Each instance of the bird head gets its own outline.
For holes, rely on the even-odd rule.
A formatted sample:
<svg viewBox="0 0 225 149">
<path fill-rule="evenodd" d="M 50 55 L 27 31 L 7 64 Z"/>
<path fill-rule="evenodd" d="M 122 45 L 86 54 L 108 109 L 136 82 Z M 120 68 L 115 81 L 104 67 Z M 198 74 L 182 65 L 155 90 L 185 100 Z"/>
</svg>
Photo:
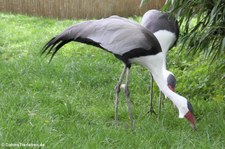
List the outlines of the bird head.
<svg viewBox="0 0 225 149">
<path fill-rule="evenodd" d="M 194 131 L 195 130 L 196 130 L 195 122 L 196 123 L 194 114 L 193 113 L 193 108 L 191 104 L 192 103 L 186 102 L 185 106 L 186 104 L 186 106 L 179 107 L 179 109 L 177 106 L 179 113 L 179 118 L 185 118 L 189 121 L 190 125 Z"/>
<path fill-rule="evenodd" d="M 186 113 L 184 117 L 189 121 L 191 126 L 193 130 L 196 130 L 195 122 L 195 118 L 193 113 L 193 109 L 192 105 L 188 102 L 187 101 L 187 106 L 189 111 Z"/>
</svg>

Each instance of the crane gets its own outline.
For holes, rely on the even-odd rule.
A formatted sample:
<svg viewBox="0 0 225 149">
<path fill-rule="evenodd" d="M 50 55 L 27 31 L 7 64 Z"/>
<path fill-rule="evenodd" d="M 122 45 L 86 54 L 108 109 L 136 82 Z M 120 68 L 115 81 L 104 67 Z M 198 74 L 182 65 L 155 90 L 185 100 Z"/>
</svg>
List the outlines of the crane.
<svg viewBox="0 0 225 149">
<path fill-rule="evenodd" d="M 185 118 L 189 121 L 192 128 L 195 129 L 195 117 L 194 117 L 192 105 L 188 102 L 186 98 L 170 90 L 168 86 L 166 81 L 163 76 L 163 72 L 165 69 L 164 65 L 165 57 L 162 51 L 159 43 L 155 36 L 147 29 L 141 25 L 131 21 L 125 18 L 117 16 L 112 16 L 107 18 L 98 20 L 91 20 L 79 23 L 68 28 L 60 34 L 54 37 L 48 42 L 44 46 L 41 53 L 46 55 L 51 54 L 50 62 L 55 55 L 62 46 L 72 41 L 80 42 L 98 47 L 112 54 L 117 58 L 124 63 L 124 68 L 117 84 L 115 88 L 115 123 L 117 126 L 118 118 L 118 102 L 119 98 L 118 95 L 120 91 L 120 86 L 125 76 L 126 76 L 125 91 L 125 96 L 127 104 L 130 121 L 131 128 L 135 127 L 134 126 L 130 100 L 129 95 L 130 94 L 128 84 L 129 86 L 130 67 L 131 69 L 132 64 L 137 64 L 141 65 L 149 70 L 160 89 L 173 103 L 178 109 L 179 114 L 179 118 Z M 105 63 L 102 67 L 104 67 Z"/>
<path fill-rule="evenodd" d="M 144 14 L 141 21 L 141 24 L 153 33 L 159 42 L 163 53 L 165 56 L 165 60 L 166 58 L 167 53 L 175 44 L 179 36 L 179 27 L 177 22 L 175 18 L 166 13 L 162 13 L 161 11 L 153 9 L 151 9 Z M 169 71 L 165 71 L 164 73 L 164 77 L 166 78 L 169 88 L 173 91 L 175 90 L 176 83 L 176 79 L 173 73 Z M 149 112 L 154 112 L 153 107 L 153 101 L 152 103 L 153 97 L 153 78 L 151 74 L 150 91 L 150 105 Z M 158 105 L 158 113 L 160 113 L 161 107 L 161 99 L 162 95 L 161 94 L 161 90 L 160 93 Z M 164 66 L 166 69 L 166 59 L 165 62 Z"/>
</svg>

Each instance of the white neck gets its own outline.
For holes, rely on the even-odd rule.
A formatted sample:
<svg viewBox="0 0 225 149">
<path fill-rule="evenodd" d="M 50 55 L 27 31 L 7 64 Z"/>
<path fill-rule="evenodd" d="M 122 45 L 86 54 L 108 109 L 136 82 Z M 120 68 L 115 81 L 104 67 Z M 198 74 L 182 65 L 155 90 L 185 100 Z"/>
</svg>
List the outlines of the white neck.
<svg viewBox="0 0 225 149">
<path fill-rule="evenodd" d="M 164 55 L 165 53 L 165 56 L 172 45 L 173 45 L 176 40 L 176 35 L 173 33 L 169 31 L 165 30 L 160 30 L 154 33 L 155 36 L 158 40 L 162 49 Z"/>
<path fill-rule="evenodd" d="M 164 56 L 164 58 L 163 56 L 164 60 L 163 66 L 166 70 L 166 56 L 168 51 L 174 43 L 176 40 L 176 35 L 173 33 L 169 31 L 165 30 L 160 30 L 154 33 L 154 34 L 157 39 L 158 40 L 162 50 L 162 52 Z"/>
<path fill-rule="evenodd" d="M 183 118 L 188 111 L 186 98 L 185 98 L 174 92 L 169 89 L 167 85 L 167 81 L 163 75 L 163 71 L 168 71 L 163 66 L 164 60 L 164 56 L 162 52 L 155 55 L 147 56 L 139 58 L 133 58 L 131 62 L 134 63 L 141 64 L 141 65 L 146 67 L 151 73 L 152 74 L 155 81 L 160 89 L 173 103 L 178 109 L 179 111 L 179 118 Z"/>
<path fill-rule="evenodd" d="M 170 90 L 166 84 L 166 83 L 163 79 L 162 81 L 163 76 L 158 74 L 152 73 L 154 79 L 157 84 L 162 92 L 169 98 L 178 109 L 179 111 L 179 118 L 184 118 L 185 115 L 188 111 L 187 106 L 187 102 L 186 98 L 185 98 L 174 92 Z"/>
</svg>

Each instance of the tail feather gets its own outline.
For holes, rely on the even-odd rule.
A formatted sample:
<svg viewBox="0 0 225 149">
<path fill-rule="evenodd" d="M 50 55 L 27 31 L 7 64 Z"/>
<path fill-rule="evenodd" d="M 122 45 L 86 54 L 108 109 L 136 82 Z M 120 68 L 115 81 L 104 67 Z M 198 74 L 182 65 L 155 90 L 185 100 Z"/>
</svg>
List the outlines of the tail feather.
<svg viewBox="0 0 225 149">
<path fill-rule="evenodd" d="M 71 40 L 67 41 L 62 41 L 58 43 L 56 47 L 55 46 L 54 44 L 51 48 L 52 50 L 54 47 L 54 50 L 50 59 L 50 63 L 51 61 L 52 60 L 54 56 L 61 47 L 67 43 L 71 41 Z M 50 52 L 51 51 L 47 52 L 50 53 Z"/>
<path fill-rule="evenodd" d="M 46 55 L 48 55 L 52 49 L 53 48 L 52 43 L 53 39 L 54 41 L 56 37 L 55 37 L 53 38 L 49 41 L 49 42 L 45 44 L 41 51 L 41 55 L 42 55 L 48 50 L 49 50 Z M 51 48 L 51 49 L 48 48 L 52 47 Z"/>
<path fill-rule="evenodd" d="M 42 56 L 45 52 L 47 56 L 48 55 L 51 54 L 51 58 L 50 58 L 49 62 L 51 62 L 54 56 L 62 46 L 63 46 L 69 42 L 73 40 L 71 39 L 66 38 L 66 35 L 57 35 L 59 36 L 54 37 L 47 43 L 46 43 L 42 49 L 41 54 Z"/>
<path fill-rule="evenodd" d="M 90 39 L 85 37 L 83 38 L 80 36 L 75 35 L 77 34 L 70 34 L 72 33 L 68 31 L 70 30 L 67 30 L 61 34 L 57 36 L 52 38 L 50 41 L 45 44 L 41 51 L 41 55 L 45 54 L 46 52 L 46 56 L 47 55 L 51 54 L 51 59 L 50 57 L 49 63 L 50 63 L 55 55 L 61 47 L 68 43 L 72 41 L 74 41 L 87 44 L 90 45 L 101 48 L 105 50 L 104 48 L 99 45 L 101 44 Z"/>
</svg>

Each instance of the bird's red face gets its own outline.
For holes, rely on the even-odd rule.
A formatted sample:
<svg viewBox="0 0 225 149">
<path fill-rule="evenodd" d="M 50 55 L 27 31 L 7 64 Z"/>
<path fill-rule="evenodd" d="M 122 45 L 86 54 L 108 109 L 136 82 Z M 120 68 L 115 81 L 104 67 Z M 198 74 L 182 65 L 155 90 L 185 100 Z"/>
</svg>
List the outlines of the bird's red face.
<svg viewBox="0 0 225 149">
<path fill-rule="evenodd" d="M 189 111 L 185 116 L 185 118 L 189 121 L 191 126 L 193 130 L 196 130 L 195 122 L 195 118 L 193 114 Z"/>
<path fill-rule="evenodd" d="M 185 118 L 189 121 L 191 126 L 193 130 L 196 130 L 195 122 L 196 124 L 195 118 L 193 114 L 193 107 L 192 106 L 189 102 L 187 103 L 189 111 L 186 113 Z"/>
</svg>

